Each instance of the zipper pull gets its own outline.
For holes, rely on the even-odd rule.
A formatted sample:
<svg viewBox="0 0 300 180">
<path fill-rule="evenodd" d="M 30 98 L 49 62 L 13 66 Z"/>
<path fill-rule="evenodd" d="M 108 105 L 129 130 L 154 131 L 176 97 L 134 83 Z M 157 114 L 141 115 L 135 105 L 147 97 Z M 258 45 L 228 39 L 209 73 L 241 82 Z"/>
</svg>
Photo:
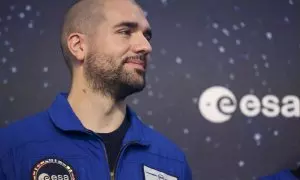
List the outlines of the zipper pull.
<svg viewBox="0 0 300 180">
<path fill-rule="evenodd" d="M 114 180 L 114 172 L 110 172 L 110 174 L 111 180 Z"/>
</svg>

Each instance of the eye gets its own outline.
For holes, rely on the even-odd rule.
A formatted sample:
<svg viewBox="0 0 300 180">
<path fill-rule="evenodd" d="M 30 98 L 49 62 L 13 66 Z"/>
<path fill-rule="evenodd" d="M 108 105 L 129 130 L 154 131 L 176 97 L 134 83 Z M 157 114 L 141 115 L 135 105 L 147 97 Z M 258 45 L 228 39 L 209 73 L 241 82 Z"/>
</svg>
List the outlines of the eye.
<svg viewBox="0 0 300 180">
<path fill-rule="evenodd" d="M 144 34 L 145 38 L 149 41 L 151 40 L 152 36 L 149 34 Z"/>
<path fill-rule="evenodd" d="M 150 32 L 146 32 L 145 34 L 144 32 L 144 36 L 149 42 L 152 38 L 152 33 Z"/>
<path fill-rule="evenodd" d="M 132 33 L 130 29 L 124 29 L 117 32 L 120 33 L 120 34 L 128 36 L 132 34 L 130 33 Z"/>
</svg>

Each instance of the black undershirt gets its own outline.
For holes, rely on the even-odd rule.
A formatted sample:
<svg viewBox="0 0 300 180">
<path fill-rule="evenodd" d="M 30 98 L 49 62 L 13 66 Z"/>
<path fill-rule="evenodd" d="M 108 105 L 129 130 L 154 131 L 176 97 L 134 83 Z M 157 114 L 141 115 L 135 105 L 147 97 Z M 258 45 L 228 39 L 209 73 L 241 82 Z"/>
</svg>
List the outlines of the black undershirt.
<svg viewBox="0 0 300 180">
<path fill-rule="evenodd" d="M 128 117 L 126 115 L 125 118 L 123 122 L 118 129 L 110 133 L 97 133 L 102 139 L 105 146 L 110 170 L 110 172 L 113 172 L 114 167 L 116 163 L 118 156 L 119 153 L 121 149 L 123 139 L 130 125 L 130 122 Z"/>
</svg>

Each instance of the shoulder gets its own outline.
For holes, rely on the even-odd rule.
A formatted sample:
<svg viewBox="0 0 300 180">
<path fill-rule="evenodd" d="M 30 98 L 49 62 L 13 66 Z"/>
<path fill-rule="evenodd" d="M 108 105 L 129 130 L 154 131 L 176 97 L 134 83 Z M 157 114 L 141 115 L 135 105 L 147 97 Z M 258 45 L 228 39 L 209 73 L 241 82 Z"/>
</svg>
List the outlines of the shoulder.
<svg viewBox="0 0 300 180">
<path fill-rule="evenodd" d="M 140 132 L 139 130 L 140 135 L 144 136 L 143 137 L 142 139 L 148 144 L 150 145 L 148 149 L 148 152 L 153 154 L 154 155 L 182 162 L 182 163 L 186 163 L 186 157 L 184 153 L 180 147 L 172 140 L 167 137 L 167 136 L 160 132 L 155 129 L 151 128 L 143 121 L 141 117 L 140 117 L 130 108 L 127 109 L 132 118 L 131 118 L 134 125 L 135 126 L 142 131 Z"/>
<path fill-rule="evenodd" d="M 183 162 L 187 161 L 184 153 L 180 147 L 172 140 L 170 139 L 165 135 L 164 135 L 160 132 L 147 126 L 144 129 L 144 134 L 146 134 L 146 138 L 148 142 L 149 141 L 151 145 L 151 148 L 150 148 L 153 153 L 158 154 L 167 158 Z"/>
<path fill-rule="evenodd" d="M 16 147 L 20 146 L 36 139 L 39 137 L 39 134 L 46 126 L 47 121 L 45 121 L 48 117 L 49 119 L 47 112 L 40 112 L 33 115 L 25 117 L 25 118 L 17 120 L 5 127 L 0 129 L 0 158 L 10 150 Z"/>
</svg>

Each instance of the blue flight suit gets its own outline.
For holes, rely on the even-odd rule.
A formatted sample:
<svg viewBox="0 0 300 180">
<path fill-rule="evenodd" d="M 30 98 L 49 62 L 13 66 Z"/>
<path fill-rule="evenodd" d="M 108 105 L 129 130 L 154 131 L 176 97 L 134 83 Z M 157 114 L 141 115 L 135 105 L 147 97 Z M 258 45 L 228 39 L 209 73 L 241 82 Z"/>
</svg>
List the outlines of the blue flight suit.
<svg viewBox="0 0 300 180">
<path fill-rule="evenodd" d="M 185 156 L 178 146 L 162 135 L 144 124 L 131 109 L 127 106 L 127 112 L 129 116 L 130 126 L 124 138 L 115 168 L 113 173 L 110 172 L 106 154 L 105 147 L 100 137 L 95 133 L 85 128 L 73 111 L 67 100 L 67 93 L 60 93 L 49 108 L 44 111 L 23 119 L 14 123 L 7 127 L 0 130 L 0 180 L 97 180 L 156 180 L 192 180 L 191 170 L 188 164 Z"/>
</svg>

